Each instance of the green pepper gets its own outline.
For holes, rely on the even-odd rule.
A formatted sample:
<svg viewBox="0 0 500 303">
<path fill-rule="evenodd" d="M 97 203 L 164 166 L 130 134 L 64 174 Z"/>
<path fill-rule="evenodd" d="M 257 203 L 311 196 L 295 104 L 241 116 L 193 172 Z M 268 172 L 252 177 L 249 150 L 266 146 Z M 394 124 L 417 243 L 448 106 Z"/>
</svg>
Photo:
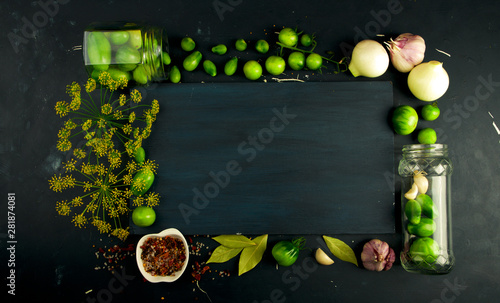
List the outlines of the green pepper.
<svg viewBox="0 0 500 303">
<path fill-rule="evenodd" d="M 91 32 L 87 35 L 86 48 L 87 55 L 90 65 L 94 65 L 93 66 L 95 70 L 107 70 L 111 61 L 111 45 L 109 41 L 104 34 L 104 33 L 96 31 L 97 32 Z"/>
<path fill-rule="evenodd" d="M 206 73 L 213 77 L 215 77 L 217 74 L 216 66 L 213 62 L 209 60 L 205 60 L 203 63 L 203 66 Z"/>
<path fill-rule="evenodd" d="M 418 224 L 420 222 L 421 218 L 422 209 L 420 204 L 415 200 L 408 200 L 405 206 L 405 213 L 410 223 L 414 224 Z"/>
<path fill-rule="evenodd" d="M 169 74 L 169 78 L 172 83 L 179 83 L 181 79 L 181 75 L 180 71 L 178 67 L 174 65 L 171 69 Z"/>
<path fill-rule="evenodd" d="M 427 218 L 422 218 L 418 224 L 409 223 L 407 227 L 408 232 L 411 234 L 424 237 L 427 237 L 432 235 L 436 229 L 436 224 L 433 219 Z"/>
<path fill-rule="evenodd" d="M 224 44 L 220 44 L 213 47 L 212 47 L 211 51 L 216 54 L 221 55 L 225 54 L 227 52 L 227 48 Z"/>
<path fill-rule="evenodd" d="M 130 189 L 134 195 L 139 196 L 141 196 L 147 192 L 153 183 L 155 178 L 154 174 L 151 170 L 147 168 L 143 168 L 138 172 L 134 176 L 131 184 Z"/>
<path fill-rule="evenodd" d="M 236 71 L 237 70 L 238 58 L 236 57 L 232 57 L 225 65 L 224 70 L 225 74 L 229 76 L 233 75 Z"/>
<path fill-rule="evenodd" d="M 201 61 L 202 57 L 202 55 L 200 51 L 195 51 L 189 55 L 185 58 L 183 62 L 183 66 L 186 71 L 194 71 Z"/>
<path fill-rule="evenodd" d="M 424 237 L 422 238 L 417 238 L 411 245 L 409 251 L 409 255 L 414 262 L 424 262 L 428 264 L 434 263 L 438 257 L 440 253 L 440 249 L 439 245 L 436 241 L 431 238 Z"/>
<path fill-rule="evenodd" d="M 421 205 L 422 209 L 422 213 L 426 216 L 430 218 L 437 218 L 438 214 L 438 210 L 431 197 L 425 194 L 421 194 L 417 196 L 415 200 Z"/>
</svg>

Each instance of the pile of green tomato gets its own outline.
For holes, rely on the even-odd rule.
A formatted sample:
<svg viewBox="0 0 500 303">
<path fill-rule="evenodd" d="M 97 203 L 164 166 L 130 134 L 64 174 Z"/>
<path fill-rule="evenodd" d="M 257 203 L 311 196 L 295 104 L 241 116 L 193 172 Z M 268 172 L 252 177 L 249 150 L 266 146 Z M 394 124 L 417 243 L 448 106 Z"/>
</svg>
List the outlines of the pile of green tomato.
<svg viewBox="0 0 500 303">
<path fill-rule="evenodd" d="M 437 226 L 435 221 L 438 216 L 438 211 L 431 197 L 426 194 L 420 194 L 414 200 L 412 199 L 407 201 L 404 210 L 407 220 L 406 230 L 413 238 L 409 251 L 409 255 L 413 262 L 420 263 L 433 264 L 439 256 L 440 252 L 440 245 L 432 238 Z"/>
<path fill-rule="evenodd" d="M 264 68 L 270 75 L 279 75 L 283 73 L 288 65 L 291 69 L 296 70 L 308 69 L 313 71 L 322 69 L 324 61 L 335 62 L 330 59 L 321 56 L 313 51 L 317 43 L 316 43 L 314 35 L 299 33 L 294 29 L 286 27 L 279 32 L 277 45 L 281 47 L 281 54 L 270 55 L 265 61 L 263 65 L 256 60 L 249 60 L 244 63 L 242 69 L 243 73 L 248 80 L 258 80 L 263 74 Z M 214 62 L 208 59 L 203 60 L 203 55 L 199 50 L 195 50 L 196 46 L 196 42 L 190 37 L 184 37 L 181 41 L 181 46 L 182 50 L 189 53 L 182 62 L 182 66 L 185 71 L 193 71 L 201 65 L 206 73 L 214 78 L 220 72 Z M 230 76 L 236 73 L 240 63 L 238 57 L 233 56 L 226 61 L 222 69 L 225 75 Z M 262 39 L 254 42 L 254 47 L 257 52 L 261 54 L 267 54 L 270 50 L 270 46 L 268 42 Z M 171 67 L 169 77 L 171 82 L 176 83 L 180 82 L 181 76 L 180 69 L 175 65 Z M 238 51 L 242 52 L 247 50 L 249 42 L 243 39 L 237 39 L 234 44 L 234 48 Z M 219 44 L 212 47 L 211 52 L 217 55 L 223 55 L 227 53 L 228 47 L 223 44 Z M 288 56 L 286 61 L 282 53 L 283 48 L 294 50 Z M 309 49 L 303 49 L 298 47 L 312 47 Z"/>
</svg>

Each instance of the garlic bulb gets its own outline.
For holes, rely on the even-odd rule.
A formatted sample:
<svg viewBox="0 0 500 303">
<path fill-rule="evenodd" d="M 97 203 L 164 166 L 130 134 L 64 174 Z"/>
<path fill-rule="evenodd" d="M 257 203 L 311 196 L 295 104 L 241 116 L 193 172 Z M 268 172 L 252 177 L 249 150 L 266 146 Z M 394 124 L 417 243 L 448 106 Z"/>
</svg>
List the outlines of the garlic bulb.
<svg viewBox="0 0 500 303">
<path fill-rule="evenodd" d="M 406 73 L 410 72 L 416 65 L 420 64 L 423 60 L 426 47 L 424 39 L 420 36 L 409 33 L 405 33 L 398 36 L 395 40 L 391 39 L 390 42 L 384 42 L 389 51 L 392 64 L 397 70 L 401 72 Z"/>
</svg>

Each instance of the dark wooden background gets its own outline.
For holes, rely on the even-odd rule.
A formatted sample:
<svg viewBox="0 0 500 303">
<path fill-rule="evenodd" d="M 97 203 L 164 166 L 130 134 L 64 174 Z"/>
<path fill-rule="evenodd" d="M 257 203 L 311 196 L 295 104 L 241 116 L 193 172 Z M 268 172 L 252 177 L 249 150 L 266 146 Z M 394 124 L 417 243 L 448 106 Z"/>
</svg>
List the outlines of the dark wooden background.
<svg viewBox="0 0 500 303">
<path fill-rule="evenodd" d="M 276 268 L 269 250 L 257 268 L 238 278 L 235 262 L 212 266 L 212 272 L 205 274 L 199 284 L 208 294 L 213 302 L 358 302 L 365 300 L 392 302 L 494 302 L 500 293 L 499 178 L 498 154 L 500 135 L 495 126 L 500 122 L 499 88 L 500 84 L 499 66 L 500 4 L 495 0 L 483 1 L 378 0 L 374 1 L 257 1 L 233 0 L 197 1 L 60 1 L 41 1 L 3 1 L 0 5 L 1 51 L 0 112 L 0 193 L 3 208 L 0 212 L 0 260 L 3 283 L 1 296 L 13 302 L 25 298 L 44 300 L 60 299 L 69 302 L 210 302 L 192 281 L 189 272 L 174 284 L 152 284 L 144 282 L 132 257 L 120 262 L 124 267 L 114 274 L 101 268 L 105 260 L 96 257 L 97 248 L 133 244 L 139 239 L 132 235 L 126 243 L 121 243 L 90 228 L 79 230 L 65 217 L 58 216 L 54 209 L 55 203 L 66 196 L 49 191 L 47 179 L 61 170 L 60 164 L 68 156 L 56 150 L 57 131 L 62 123 L 53 110 L 55 103 L 66 98 L 65 85 L 75 81 L 83 82 L 86 78 L 81 51 L 74 48 L 82 44 L 82 32 L 90 22 L 123 20 L 146 21 L 164 27 L 169 32 L 172 54 L 180 54 L 178 43 L 183 36 L 189 35 L 199 42 L 200 49 L 205 52 L 218 43 L 230 44 L 235 38 L 275 40 L 275 33 L 285 25 L 316 33 L 319 43 L 317 51 L 324 54 L 331 49 L 340 59 L 358 40 L 366 38 L 394 37 L 403 32 L 419 34 L 425 38 L 427 47 L 425 60 L 442 60 L 451 80 L 448 92 L 439 101 L 443 116 L 433 123 L 422 122 L 418 127 L 433 127 L 438 130 L 439 142 L 448 144 L 455 167 L 452 183 L 454 248 L 457 261 L 453 272 L 445 276 L 425 276 L 406 273 L 397 262 L 389 272 L 373 273 L 338 260 L 330 267 L 316 266 L 309 251 L 303 251 L 294 268 Z M 7 295 L 8 264 L 10 256 L 7 246 L 7 195 L 10 191 L 16 193 L 16 298 Z M 387 234 L 338 234 L 330 230 L 325 232 L 350 244 L 358 255 L 364 243 L 375 236 L 386 241 L 399 253 L 401 246 L 399 223 L 396 218 L 396 232 Z M 392 81 L 394 106 L 407 103 L 419 109 L 423 104 L 411 95 L 406 85 L 406 77 L 391 69 L 376 81 Z M 349 73 L 335 74 L 326 69 L 322 74 L 309 72 L 287 73 L 282 77 L 298 78 L 311 82 L 362 82 L 368 79 L 355 79 Z M 218 83 L 246 82 L 240 70 L 236 76 L 209 78 L 201 71 L 183 74 L 183 83 L 213 82 Z M 209 251 L 217 245 L 204 235 L 192 237 L 194 244 L 204 243 L 199 256 L 193 256 L 193 262 L 207 260 Z M 417 142 L 413 136 L 395 136 L 394 156 L 396 165 L 403 144 Z M 321 235 L 307 235 L 308 246 L 314 248 L 322 246 Z M 292 235 L 274 235 L 269 238 L 269 246 Z M 158 85 L 141 90 L 145 98 Z M 228 270 L 232 276 L 219 276 L 220 270 Z M 256 58 L 257 54 L 249 52 L 247 58 Z M 449 52 L 451 58 L 435 50 Z M 13 36 L 18 36 L 17 43 L 11 42 Z M 400 203 L 396 192 L 395 205 Z"/>
</svg>

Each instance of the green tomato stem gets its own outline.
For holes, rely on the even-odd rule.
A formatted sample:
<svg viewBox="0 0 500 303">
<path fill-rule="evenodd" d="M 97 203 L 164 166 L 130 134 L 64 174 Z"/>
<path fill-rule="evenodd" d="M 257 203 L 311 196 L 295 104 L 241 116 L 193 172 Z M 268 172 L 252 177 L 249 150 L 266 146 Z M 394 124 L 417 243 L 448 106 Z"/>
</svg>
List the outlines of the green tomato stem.
<svg viewBox="0 0 500 303">
<path fill-rule="evenodd" d="M 347 71 L 347 67 L 346 63 L 342 62 L 344 61 L 344 57 L 341 61 L 338 62 L 329 58 L 325 57 L 320 55 L 321 58 L 326 61 L 336 64 L 339 72 L 343 72 Z M 280 46 L 283 50 L 283 48 L 287 48 L 295 51 L 299 51 L 299 52 L 312 54 L 315 47 L 315 46 L 310 50 L 306 50 L 291 46 L 287 46 L 283 44 L 280 42 L 276 42 L 276 44 Z M 340 65 L 344 65 L 345 67 L 345 69 L 341 70 L 340 67 Z"/>
</svg>

